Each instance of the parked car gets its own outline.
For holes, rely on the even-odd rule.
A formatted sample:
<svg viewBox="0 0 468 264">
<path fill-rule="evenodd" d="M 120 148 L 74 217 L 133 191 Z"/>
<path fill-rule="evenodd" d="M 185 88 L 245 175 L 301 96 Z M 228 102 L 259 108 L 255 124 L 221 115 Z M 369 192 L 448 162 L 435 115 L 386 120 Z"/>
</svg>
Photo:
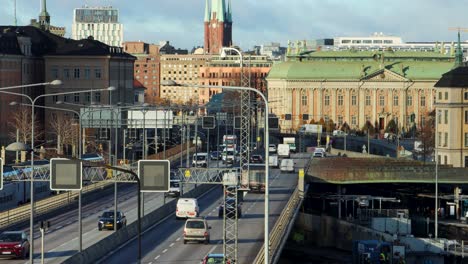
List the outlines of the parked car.
<svg viewBox="0 0 468 264">
<path fill-rule="evenodd" d="M 204 242 L 204 244 L 209 244 L 210 240 L 210 234 L 209 229 L 211 229 L 208 224 L 205 218 L 192 218 L 191 219 L 187 219 L 184 227 L 183 240 L 184 238 L 183 243 L 186 245 L 187 241 L 191 241 Z"/>
<path fill-rule="evenodd" d="M 203 258 L 201 264 L 231 264 L 230 260 L 225 261 L 225 259 L 224 254 L 220 254 L 210 253 Z"/>
<path fill-rule="evenodd" d="M 333 132 L 333 136 L 338 136 L 338 137 L 342 136 L 346 136 L 348 134 L 343 131 L 339 130 L 334 130 Z"/>
<path fill-rule="evenodd" d="M 263 163 L 263 159 L 261 155 L 252 155 L 250 158 L 250 163 Z"/>
<path fill-rule="evenodd" d="M 113 210 L 111 211 L 106 211 L 99 217 L 98 224 L 98 230 L 100 231 L 104 229 L 114 230 L 114 212 Z M 127 221 L 126 217 L 123 212 L 119 211 L 117 211 L 117 222 L 116 220 L 117 225 L 117 229 L 119 229 L 127 225 Z"/>
<path fill-rule="evenodd" d="M 234 198 L 226 198 L 225 202 L 222 202 L 219 207 L 218 213 L 218 217 L 221 218 L 223 217 L 224 213 L 224 207 L 226 204 L 226 216 L 230 218 L 234 218 L 235 217 L 234 210 L 236 202 L 236 199 Z M 237 206 L 237 218 L 241 218 L 242 214 L 242 211 L 240 203 L 238 203 Z"/>
<path fill-rule="evenodd" d="M 222 152 L 218 151 L 212 151 L 210 154 L 210 159 L 213 160 L 220 160 L 222 156 Z"/>
<path fill-rule="evenodd" d="M 18 258 L 25 259 L 29 257 L 30 244 L 28 240 L 26 233 L 22 231 L 4 231 L 0 236 L 0 256 L 10 256 Z"/>
</svg>

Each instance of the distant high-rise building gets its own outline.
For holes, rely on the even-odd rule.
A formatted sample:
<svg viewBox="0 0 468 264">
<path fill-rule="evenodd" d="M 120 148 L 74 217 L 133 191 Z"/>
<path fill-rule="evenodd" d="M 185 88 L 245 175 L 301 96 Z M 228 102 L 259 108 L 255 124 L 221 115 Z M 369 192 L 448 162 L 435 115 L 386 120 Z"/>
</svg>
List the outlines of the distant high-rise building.
<svg viewBox="0 0 468 264">
<path fill-rule="evenodd" d="M 41 0 L 41 11 L 39 15 L 39 21 L 35 19 L 31 19 L 30 25 L 52 33 L 53 34 L 63 37 L 65 34 L 65 27 L 60 27 L 51 25 L 50 22 L 50 16 L 47 10 L 46 0 Z"/>
<path fill-rule="evenodd" d="M 123 43 L 123 24 L 119 23 L 119 14 L 117 9 L 110 7 L 89 7 L 86 6 L 74 9 L 74 14 L 72 28 L 72 39 L 78 40 L 90 37 L 91 36 L 96 40 L 97 40 L 111 46 L 117 46 L 121 47 Z"/>
<path fill-rule="evenodd" d="M 219 54 L 222 47 L 228 47 L 232 45 L 232 15 L 231 0 L 228 0 L 228 4 L 226 9 L 225 0 L 211 0 L 211 6 L 209 5 L 208 0 L 206 0 L 205 12 L 204 25 L 205 29 L 204 38 L 204 45 L 205 53 L 212 54 Z"/>
</svg>

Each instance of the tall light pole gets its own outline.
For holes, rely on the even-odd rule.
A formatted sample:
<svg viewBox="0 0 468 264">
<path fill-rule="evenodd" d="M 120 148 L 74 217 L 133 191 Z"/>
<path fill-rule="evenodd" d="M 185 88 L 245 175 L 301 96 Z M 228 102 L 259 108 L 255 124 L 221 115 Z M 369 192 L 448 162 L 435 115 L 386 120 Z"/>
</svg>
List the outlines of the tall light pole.
<svg viewBox="0 0 468 264">
<path fill-rule="evenodd" d="M 85 93 L 93 91 L 97 91 L 95 90 L 88 90 L 67 92 L 47 94 L 43 94 L 38 96 L 33 99 L 29 96 L 24 94 L 6 91 L 3 91 L 3 87 L 0 92 L 1 93 L 15 95 L 23 97 L 29 100 L 31 104 L 31 117 L 32 121 L 31 134 L 31 182 L 30 186 L 31 204 L 30 215 L 31 213 L 30 222 L 30 237 L 31 241 L 30 246 L 30 262 L 33 263 L 34 251 L 34 245 L 33 247 L 34 241 L 34 123 L 35 105 L 38 99 L 46 97 L 71 94 L 80 93 Z M 61 81 L 57 80 L 46 84 L 51 85 L 61 85 Z M 116 88 L 110 86 L 109 88 L 96 90 L 98 91 L 109 91 Z M 18 86 L 13 88 L 19 88 Z M 11 89 L 10 87 L 6 89 Z"/>
<path fill-rule="evenodd" d="M 264 223 L 264 263 L 269 264 L 269 171 L 268 162 L 265 162 L 265 208 L 264 212 L 265 216 Z M 268 101 L 262 92 L 250 87 L 223 86 L 199 85 L 191 85 L 192 87 L 201 88 L 213 88 L 229 90 L 234 90 L 244 92 L 255 92 L 261 97 L 264 102 L 265 108 L 265 113 L 269 113 L 268 108 Z M 269 161 L 269 153 L 268 149 L 269 143 L 269 128 L 268 119 L 266 116 L 265 120 L 265 135 L 264 139 L 265 153 L 265 161 Z M 161 83 L 161 85 L 170 86 L 189 86 L 184 84 L 179 84 L 172 80 Z"/>
<path fill-rule="evenodd" d="M 436 130 L 435 147 L 435 211 L 434 209 L 435 217 L 435 232 L 434 237 L 438 239 L 438 165 L 439 161 L 438 152 L 439 142 L 440 144 L 438 137 L 439 134 L 437 125 L 440 120 L 442 111 L 438 111 L 436 115 L 435 132 Z"/>
</svg>

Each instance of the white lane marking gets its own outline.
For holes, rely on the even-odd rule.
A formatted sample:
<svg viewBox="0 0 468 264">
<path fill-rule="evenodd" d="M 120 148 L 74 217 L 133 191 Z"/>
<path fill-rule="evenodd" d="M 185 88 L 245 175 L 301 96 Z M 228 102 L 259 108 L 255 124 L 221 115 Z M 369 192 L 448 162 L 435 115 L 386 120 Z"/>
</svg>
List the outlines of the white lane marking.
<svg viewBox="0 0 468 264">
<path fill-rule="evenodd" d="M 149 264 L 152 264 L 152 262 L 149 262 Z"/>
<path fill-rule="evenodd" d="M 181 238 L 179 236 L 176 240 L 176 241 L 180 241 Z"/>
<path fill-rule="evenodd" d="M 174 243 L 172 243 L 171 242 L 170 247 L 173 247 L 174 245 Z"/>
<path fill-rule="evenodd" d="M 166 253 L 168 250 L 169 249 L 164 249 L 162 253 Z"/>
<path fill-rule="evenodd" d="M 59 226 L 54 229 L 59 229 L 63 228 L 63 226 Z"/>
<path fill-rule="evenodd" d="M 159 255 L 155 257 L 155 261 L 156 260 L 161 256 Z"/>
<path fill-rule="evenodd" d="M 209 254 L 210 254 L 215 250 L 217 246 L 213 246 L 208 253 Z M 219 242 L 218 243 L 219 245 Z"/>
</svg>

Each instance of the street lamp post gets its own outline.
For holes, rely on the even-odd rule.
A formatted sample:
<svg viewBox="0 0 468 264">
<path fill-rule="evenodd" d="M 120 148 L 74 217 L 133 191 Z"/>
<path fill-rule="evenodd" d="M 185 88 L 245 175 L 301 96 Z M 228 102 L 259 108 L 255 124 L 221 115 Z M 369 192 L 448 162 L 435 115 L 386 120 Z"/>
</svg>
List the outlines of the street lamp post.
<svg viewBox="0 0 468 264">
<path fill-rule="evenodd" d="M 435 141 L 435 208 L 434 212 L 435 216 L 435 220 L 434 237 L 438 239 L 438 187 L 438 171 L 439 155 L 438 157 L 439 138 L 438 136 L 439 134 L 437 125 L 440 120 L 442 112 L 438 111 L 436 116 L 435 125 L 436 136 Z"/>
<path fill-rule="evenodd" d="M 268 162 L 265 162 L 265 207 L 264 214 L 265 212 L 264 227 L 264 263 L 269 264 L 269 215 L 269 173 Z M 263 93 L 262 93 L 256 89 L 249 87 L 223 86 L 199 85 L 191 85 L 192 87 L 201 88 L 219 88 L 227 90 L 238 90 L 246 92 L 255 92 L 261 97 L 264 102 L 265 106 L 265 113 L 269 113 L 268 108 L 268 101 Z M 269 129 L 268 118 L 265 118 L 265 135 L 264 139 L 265 153 L 265 160 L 268 161 L 269 159 L 269 154 L 268 150 L 269 142 Z M 172 80 L 162 82 L 162 85 L 171 86 L 188 86 L 185 84 L 179 84 Z"/>
<path fill-rule="evenodd" d="M 30 235 L 31 239 L 30 248 L 30 262 L 33 263 L 34 253 L 34 245 L 33 247 L 34 241 L 34 123 L 35 105 L 38 99 L 46 97 L 71 94 L 91 92 L 97 90 L 90 90 L 67 92 L 47 94 L 43 94 L 38 96 L 33 99 L 29 96 L 24 94 L 6 91 L 3 91 L 3 87 L 0 92 L 1 93 L 15 95 L 23 97 L 29 100 L 31 104 L 31 117 L 32 121 L 31 134 L 31 180 L 30 192 L 31 198 L 30 197 L 31 203 L 31 207 L 30 212 L 31 210 L 30 225 Z M 57 80 L 45 84 L 52 85 L 61 85 L 61 81 Z M 110 91 L 114 89 L 114 87 L 110 87 L 106 89 L 100 89 L 97 91 Z M 18 86 L 13 88 L 19 88 Z"/>
</svg>

